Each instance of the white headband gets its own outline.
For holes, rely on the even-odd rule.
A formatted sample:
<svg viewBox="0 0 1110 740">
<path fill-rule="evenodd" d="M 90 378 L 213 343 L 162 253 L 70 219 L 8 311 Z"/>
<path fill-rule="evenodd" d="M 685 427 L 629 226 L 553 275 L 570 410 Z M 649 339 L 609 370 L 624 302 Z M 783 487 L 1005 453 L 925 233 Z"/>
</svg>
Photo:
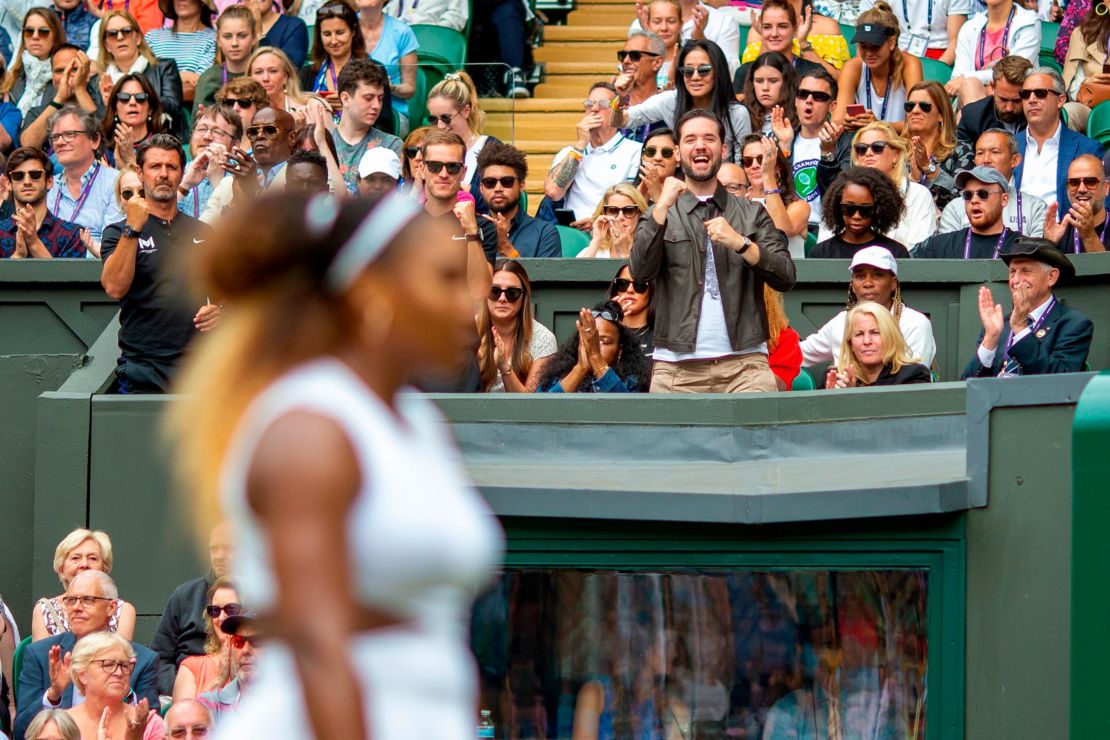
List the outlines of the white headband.
<svg viewBox="0 0 1110 740">
<path fill-rule="evenodd" d="M 337 253 L 326 274 L 327 285 L 334 293 L 340 293 L 349 288 L 359 274 L 379 256 L 384 249 L 423 209 L 420 203 L 395 191 L 383 200 L 360 225 Z M 317 221 L 322 215 L 316 204 L 324 201 L 314 200 L 308 207 L 309 230 L 316 230 L 321 224 Z M 332 200 L 333 211 L 336 216 L 339 210 Z"/>
</svg>

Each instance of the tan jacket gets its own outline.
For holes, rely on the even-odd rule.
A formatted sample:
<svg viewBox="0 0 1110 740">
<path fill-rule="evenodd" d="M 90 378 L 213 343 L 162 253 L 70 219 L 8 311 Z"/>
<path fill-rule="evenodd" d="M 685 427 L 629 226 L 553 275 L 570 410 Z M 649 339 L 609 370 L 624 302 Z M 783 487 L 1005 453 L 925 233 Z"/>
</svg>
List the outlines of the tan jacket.
<svg viewBox="0 0 1110 740">
<path fill-rule="evenodd" d="M 1081 65 L 1083 70 L 1083 79 L 1085 80 L 1103 72 L 1103 65 L 1106 60 L 1107 53 L 1098 49 L 1099 41 L 1090 44 L 1086 44 L 1078 26 L 1073 31 L 1070 38 L 1066 61 L 1062 73 L 1066 90 L 1071 91 L 1072 83 Z"/>
</svg>

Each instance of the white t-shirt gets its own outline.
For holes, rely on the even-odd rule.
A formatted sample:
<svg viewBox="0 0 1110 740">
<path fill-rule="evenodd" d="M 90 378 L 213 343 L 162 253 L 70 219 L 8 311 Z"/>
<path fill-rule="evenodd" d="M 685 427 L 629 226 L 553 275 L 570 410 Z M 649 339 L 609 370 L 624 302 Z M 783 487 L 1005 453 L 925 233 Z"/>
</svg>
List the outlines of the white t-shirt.
<svg viewBox="0 0 1110 740">
<path fill-rule="evenodd" d="M 903 121 L 905 117 L 904 104 L 906 100 L 906 90 L 904 84 L 896 83 L 892 80 L 886 91 L 886 97 L 880 97 L 874 87 L 874 81 L 871 77 L 869 70 L 865 66 L 861 74 L 857 89 L 855 103 L 864 105 L 872 112 L 876 119 L 892 123 Z"/>
<path fill-rule="evenodd" d="M 729 65 L 730 76 L 735 75 L 736 70 L 740 65 L 739 25 L 730 14 L 714 7 L 699 3 L 701 7 L 708 11 L 708 17 L 704 33 L 704 38 L 714 42 L 720 47 Z M 680 38 L 683 43 L 691 39 L 694 23 L 692 18 L 684 23 L 681 29 Z M 643 30 L 637 18 L 630 25 L 629 32 Z"/>
<path fill-rule="evenodd" d="M 944 49 L 948 47 L 947 19 L 951 15 L 970 17 L 973 13 L 971 0 L 894 0 L 890 3 L 902 29 L 899 38 L 899 47 L 904 51 L 908 51 L 916 56 L 921 56 L 925 48 Z M 872 8 L 877 0 L 863 0 L 860 4 L 861 12 Z"/>
<path fill-rule="evenodd" d="M 533 319 L 533 331 L 529 350 L 534 361 L 554 355 L 558 348 L 558 343 L 554 334 L 547 328 Z M 488 392 L 505 392 L 503 378 L 498 374 Z"/>
<path fill-rule="evenodd" d="M 630 106 L 625 113 L 625 127 L 634 128 L 650 123 L 663 122 L 670 128 L 674 129 L 676 124 L 675 115 L 677 104 L 677 92 L 672 89 L 655 94 L 639 104 Z M 725 126 L 725 137 L 726 151 L 732 151 L 732 162 L 737 163 L 741 162 L 742 141 L 746 135 L 753 133 L 750 116 L 745 106 L 736 103 L 729 106 L 729 121 Z"/>
<path fill-rule="evenodd" d="M 841 311 L 814 333 L 804 339 L 801 343 L 803 366 L 811 367 L 829 363 L 834 365 L 838 363 L 844 333 L 847 311 Z M 927 316 L 903 304 L 899 325 L 911 353 L 922 364 L 930 367 L 937 352 L 931 322 Z"/>
<path fill-rule="evenodd" d="M 821 155 L 819 138 L 807 139 L 799 135 L 794 139 L 792 155 L 792 167 L 795 189 L 798 197 L 809 203 L 811 209 L 809 219 L 809 224 L 819 224 L 821 220 L 821 196 L 816 177 L 818 163 Z"/>
<path fill-rule="evenodd" d="M 642 144 L 617 133 L 601 147 L 595 148 L 587 145 L 585 155 L 581 160 L 575 177 L 565 194 L 565 207 L 574 211 L 576 219 L 584 219 L 592 216 L 605 191 L 613 185 L 634 180 L 639 171 Z M 552 169 L 556 167 L 573 151 L 570 146 L 562 148 L 553 160 Z"/>
<path fill-rule="evenodd" d="M 477 167 L 477 159 L 482 149 L 489 139 L 489 135 L 481 135 L 467 151 L 464 160 L 464 166 L 462 182 L 465 184 L 470 182 Z"/>
</svg>

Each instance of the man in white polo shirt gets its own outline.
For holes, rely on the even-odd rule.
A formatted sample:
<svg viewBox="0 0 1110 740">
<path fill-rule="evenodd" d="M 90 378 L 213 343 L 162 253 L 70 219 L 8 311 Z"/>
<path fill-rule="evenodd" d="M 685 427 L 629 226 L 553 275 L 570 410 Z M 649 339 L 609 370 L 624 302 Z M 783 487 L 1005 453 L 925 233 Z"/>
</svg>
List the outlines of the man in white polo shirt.
<svg viewBox="0 0 1110 740">
<path fill-rule="evenodd" d="M 605 191 L 613 185 L 634 180 L 639 170 L 642 144 L 624 136 L 612 124 L 612 110 L 618 95 L 614 86 L 607 82 L 598 82 L 592 86 L 584 103 L 585 115 L 577 124 L 577 140 L 574 146 L 564 147 L 556 156 L 544 182 L 544 192 L 553 201 L 565 200 L 564 207 L 574 212 L 575 221 L 572 225 L 585 230 L 589 229 L 591 217 Z"/>
</svg>

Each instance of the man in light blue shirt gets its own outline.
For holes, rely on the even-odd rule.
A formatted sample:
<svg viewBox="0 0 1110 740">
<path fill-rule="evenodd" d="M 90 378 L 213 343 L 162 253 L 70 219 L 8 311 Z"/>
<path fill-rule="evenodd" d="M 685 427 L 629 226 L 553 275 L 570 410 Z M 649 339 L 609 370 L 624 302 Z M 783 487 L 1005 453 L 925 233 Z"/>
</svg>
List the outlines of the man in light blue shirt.
<svg viewBox="0 0 1110 740">
<path fill-rule="evenodd" d="M 225 176 L 220 156 L 242 140 L 243 128 L 240 116 L 232 107 L 218 103 L 205 109 L 204 115 L 195 119 L 189 149 L 193 157 L 187 167 L 179 191 L 178 210 L 199 219 L 211 195 Z"/>
</svg>

